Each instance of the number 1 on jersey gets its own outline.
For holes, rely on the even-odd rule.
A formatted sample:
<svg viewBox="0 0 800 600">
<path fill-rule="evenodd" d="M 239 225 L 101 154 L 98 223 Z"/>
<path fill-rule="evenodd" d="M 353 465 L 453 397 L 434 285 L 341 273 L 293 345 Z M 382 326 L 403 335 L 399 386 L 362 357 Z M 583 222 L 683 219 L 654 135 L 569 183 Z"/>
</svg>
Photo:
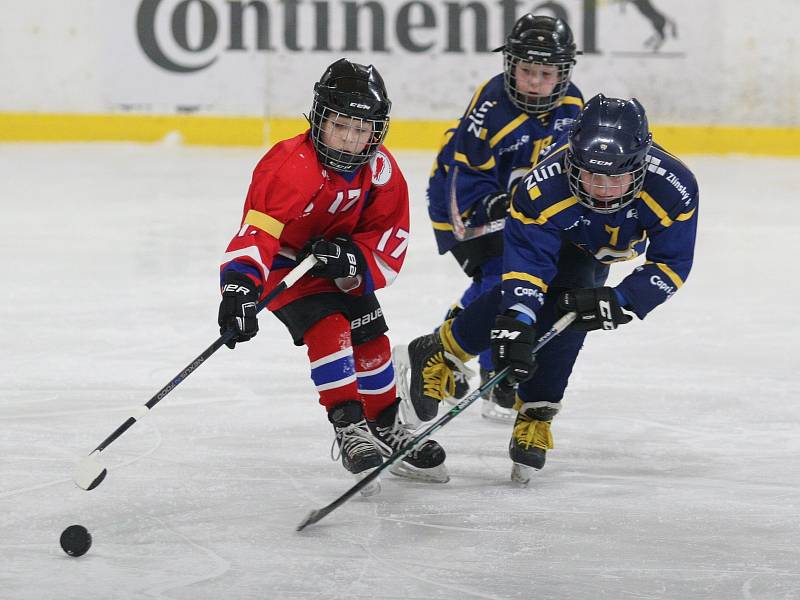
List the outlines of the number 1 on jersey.
<svg viewBox="0 0 800 600">
<path fill-rule="evenodd" d="M 606 224 L 604 227 L 606 232 L 610 234 L 610 238 L 609 245 L 613 247 L 617 245 L 620 227 L 612 227 Z"/>
<path fill-rule="evenodd" d="M 386 231 L 382 236 L 377 246 L 378 251 L 384 252 L 389 241 L 392 237 L 392 233 L 394 232 L 394 236 L 401 241 L 389 255 L 393 258 L 397 258 L 401 256 L 407 247 L 408 243 L 409 232 L 399 228 L 393 228 Z"/>
<path fill-rule="evenodd" d="M 361 190 L 359 189 L 352 189 L 347 192 L 348 203 L 341 207 L 341 212 L 345 212 L 357 202 L 360 196 Z M 333 214 L 337 212 L 344 199 L 344 192 L 339 191 L 334 201 L 328 210 L 329 213 Z"/>
</svg>

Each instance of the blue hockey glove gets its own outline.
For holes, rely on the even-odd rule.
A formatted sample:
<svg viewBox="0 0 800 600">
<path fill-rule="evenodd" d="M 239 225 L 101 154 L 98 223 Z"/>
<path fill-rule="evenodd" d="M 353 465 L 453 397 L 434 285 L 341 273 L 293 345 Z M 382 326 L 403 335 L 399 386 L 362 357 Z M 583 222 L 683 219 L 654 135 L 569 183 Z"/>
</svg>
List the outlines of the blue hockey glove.
<svg viewBox="0 0 800 600">
<path fill-rule="evenodd" d="M 218 320 L 221 334 L 230 329 L 234 330 L 235 336 L 225 344 L 233 350 L 237 342 L 248 341 L 258 333 L 257 308 L 257 303 L 262 290 L 261 285 L 255 285 L 251 279 L 244 274 L 234 271 L 229 271 L 224 274 L 222 285 L 222 298 L 219 309 Z"/>
<path fill-rule="evenodd" d="M 591 331 L 599 329 L 613 330 L 619 326 L 630 322 L 632 317 L 623 312 L 614 289 L 610 287 L 575 289 L 566 291 L 559 296 L 557 302 L 557 307 L 562 313 L 577 312 L 577 318 L 572 325 L 573 329 L 579 331 Z"/>
<path fill-rule="evenodd" d="M 532 352 L 535 342 L 535 329 L 532 325 L 517 319 L 510 315 L 497 315 L 494 327 L 491 331 L 490 341 L 494 366 L 498 372 L 507 366 L 511 366 L 511 371 L 505 380 L 508 384 L 521 383 L 526 381 L 532 377 L 536 369 L 535 357 Z"/>
</svg>

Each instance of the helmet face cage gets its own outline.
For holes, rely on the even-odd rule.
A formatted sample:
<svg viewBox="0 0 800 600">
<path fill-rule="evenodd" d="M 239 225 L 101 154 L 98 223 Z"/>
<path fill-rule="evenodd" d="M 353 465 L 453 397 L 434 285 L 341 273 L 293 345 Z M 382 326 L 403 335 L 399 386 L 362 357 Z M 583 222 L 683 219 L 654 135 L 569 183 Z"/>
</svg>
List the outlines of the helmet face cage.
<svg viewBox="0 0 800 600">
<path fill-rule="evenodd" d="M 640 166 L 628 172 L 608 174 L 598 173 L 581 168 L 575 161 L 571 151 L 567 151 L 565 159 L 565 165 L 570 188 L 579 203 L 595 212 L 604 214 L 616 212 L 629 204 L 637 197 L 643 186 L 646 170 L 646 160 Z M 613 177 L 611 185 L 606 178 L 603 186 L 613 190 L 614 186 L 613 181 L 621 181 L 627 175 L 631 175 L 629 188 L 617 197 L 612 199 L 599 199 L 594 197 L 585 189 L 581 179 L 582 172 L 586 172 L 589 178 L 589 189 L 601 177 Z"/>
<path fill-rule="evenodd" d="M 388 115 L 371 117 L 351 115 L 328 106 L 320 97 L 320 93 L 315 93 L 310 115 L 311 129 L 311 138 L 318 157 L 322 164 L 335 170 L 343 172 L 351 172 L 370 161 L 377 152 L 383 142 L 388 130 L 389 120 Z M 330 145 L 323 140 L 325 127 L 343 126 L 348 130 L 342 140 L 344 147 L 340 148 Z M 370 132 L 362 149 L 351 150 L 351 143 L 363 136 L 365 131 Z"/>
<path fill-rule="evenodd" d="M 566 94 L 575 62 L 574 59 L 567 59 L 562 62 L 532 60 L 528 57 L 524 57 L 505 48 L 503 52 L 504 60 L 504 81 L 505 89 L 510 99 L 515 106 L 527 113 L 536 115 L 548 112 L 555 108 Z M 516 66 L 521 63 L 557 67 L 557 81 L 550 94 L 540 96 L 523 94 L 518 89 L 516 79 Z"/>
</svg>

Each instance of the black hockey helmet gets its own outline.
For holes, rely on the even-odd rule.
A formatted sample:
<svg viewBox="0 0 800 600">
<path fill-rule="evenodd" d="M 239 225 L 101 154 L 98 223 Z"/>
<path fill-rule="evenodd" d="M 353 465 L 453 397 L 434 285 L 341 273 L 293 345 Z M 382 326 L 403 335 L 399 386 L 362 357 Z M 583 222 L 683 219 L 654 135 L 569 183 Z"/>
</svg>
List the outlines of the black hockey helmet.
<svg viewBox="0 0 800 600">
<path fill-rule="evenodd" d="M 349 172 L 370 161 L 377 152 L 387 133 L 391 106 L 382 77 L 374 66 L 355 63 L 342 58 L 330 65 L 314 87 L 314 97 L 310 118 L 312 141 L 321 163 L 338 171 Z M 354 136 L 358 130 L 370 129 L 371 134 L 364 148 L 355 153 L 332 147 L 323 141 L 323 128 L 326 122 L 351 127 Z"/>
<path fill-rule="evenodd" d="M 604 213 L 615 212 L 633 201 L 642 188 L 647 164 L 647 155 L 652 145 L 652 138 L 644 108 L 635 98 L 630 100 L 611 98 L 598 94 L 589 100 L 573 125 L 569 135 L 569 145 L 566 156 L 565 164 L 571 190 L 580 203 L 597 212 Z M 581 171 L 587 172 L 593 180 L 596 175 L 617 177 L 630 174 L 629 183 L 623 193 L 614 198 L 598 198 L 587 192 L 581 182 Z"/>
<path fill-rule="evenodd" d="M 528 13 L 516 21 L 504 45 L 494 50 L 503 52 L 504 60 L 504 80 L 506 92 L 513 103 L 520 109 L 527 113 L 536 115 L 548 112 L 557 106 L 566 93 L 571 77 L 577 51 L 572 32 L 568 24 L 559 18 Z M 554 66 L 558 68 L 556 85 L 550 94 L 538 96 L 525 95 L 518 91 L 516 79 L 516 68 L 519 63 L 528 63 Z"/>
</svg>

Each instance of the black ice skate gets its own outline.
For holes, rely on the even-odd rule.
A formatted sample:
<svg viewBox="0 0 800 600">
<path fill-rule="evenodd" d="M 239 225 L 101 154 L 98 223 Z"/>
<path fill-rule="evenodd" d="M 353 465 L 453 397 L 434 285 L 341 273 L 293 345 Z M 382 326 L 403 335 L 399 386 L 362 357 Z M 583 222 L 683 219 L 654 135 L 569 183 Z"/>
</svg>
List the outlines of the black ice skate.
<svg viewBox="0 0 800 600">
<path fill-rule="evenodd" d="M 459 370 L 453 372 L 454 384 L 454 392 L 452 396 L 446 396 L 444 399 L 448 404 L 455 405 L 469 393 L 470 390 L 469 375 Z"/>
<path fill-rule="evenodd" d="M 481 416 L 489 420 L 506 424 L 511 422 L 516 417 L 516 411 L 513 410 L 516 396 L 516 387 L 507 383 L 505 379 L 498 383 L 488 392 L 482 395 L 482 399 Z M 480 370 L 481 386 L 489 379 L 495 375 L 495 371 L 487 371 L 482 368 Z"/>
<path fill-rule="evenodd" d="M 446 396 L 444 399 L 448 404 L 455 405 L 469 393 L 470 389 L 469 379 L 471 374 L 460 370 L 455 370 L 453 374 L 454 378 L 454 392 L 452 396 Z M 451 320 L 463 311 L 463 307 L 455 303 L 448 311 L 445 317 L 445 321 Z"/>
<path fill-rule="evenodd" d="M 361 479 L 369 474 L 371 470 L 381 465 L 383 461 L 378 448 L 370 433 L 363 415 L 362 405 L 359 401 L 352 400 L 341 403 L 332 409 L 328 414 L 329 421 L 333 424 L 336 435 L 331 451 L 332 460 L 339 460 L 335 450 L 337 445 L 344 468 L 355 475 L 357 479 Z M 380 492 L 380 482 L 377 478 L 375 481 L 361 490 L 361 494 L 365 496 L 375 495 Z"/>
<path fill-rule="evenodd" d="M 449 474 L 444 463 L 446 456 L 444 449 L 436 442 L 432 440 L 427 440 L 412 452 L 387 469 L 393 474 L 411 479 L 436 483 L 446 483 L 449 479 Z M 367 421 L 368 426 L 374 437 L 383 456 L 389 456 L 409 442 L 413 436 L 410 425 L 402 423 L 398 408 L 401 400 L 399 399 L 382 411 L 375 421 Z"/>
<path fill-rule="evenodd" d="M 408 396 L 419 419 L 424 422 L 432 420 L 438 412 L 439 402 L 448 396 L 453 396 L 455 391 L 454 372 L 457 359 L 446 352 L 437 332 L 414 339 L 407 347 L 399 346 L 395 349 L 395 366 L 398 372 L 398 379 L 405 381 L 406 375 L 410 370 L 410 384 L 408 390 Z M 401 392 L 405 391 L 401 385 Z"/>
<path fill-rule="evenodd" d="M 559 403 L 541 402 L 522 403 L 518 401 L 517 405 L 518 412 L 509 446 L 509 455 L 514 464 L 512 468 L 511 479 L 517 483 L 528 484 L 533 471 L 540 470 L 545 464 L 547 450 L 554 448 L 551 427 L 552 420 L 560 409 Z"/>
</svg>

